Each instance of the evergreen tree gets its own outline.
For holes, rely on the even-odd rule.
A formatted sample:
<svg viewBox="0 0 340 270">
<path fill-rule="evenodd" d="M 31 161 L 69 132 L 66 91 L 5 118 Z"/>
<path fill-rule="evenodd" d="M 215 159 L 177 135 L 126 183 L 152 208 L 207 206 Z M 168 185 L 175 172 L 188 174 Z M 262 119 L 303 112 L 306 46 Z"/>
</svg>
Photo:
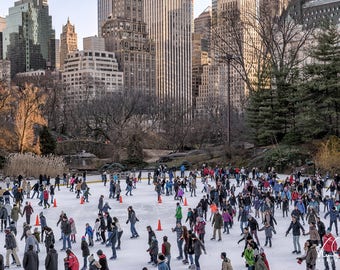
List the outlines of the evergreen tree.
<svg viewBox="0 0 340 270">
<path fill-rule="evenodd" d="M 44 126 L 42 130 L 40 132 L 40 150 L 42 155 L 46 155 L 55 153 L 56 147 L 56 141 L 46 126 Z"/>
<path fill-rule="evenodd" d="M 310 56 L 312 60 L 305 68 L 305 82 L 301 86 L 302 90 L 301 95 L 302 104 L 298 124 L 305 138 L 321 138 L 327 135 L 339 135 L 340 92 L 340 82 L 339 78 L 340 70 L 340 34 L 335 25 L 327 24 L 316 34 L 317 45 L 312 50 Z"/>
</svg>

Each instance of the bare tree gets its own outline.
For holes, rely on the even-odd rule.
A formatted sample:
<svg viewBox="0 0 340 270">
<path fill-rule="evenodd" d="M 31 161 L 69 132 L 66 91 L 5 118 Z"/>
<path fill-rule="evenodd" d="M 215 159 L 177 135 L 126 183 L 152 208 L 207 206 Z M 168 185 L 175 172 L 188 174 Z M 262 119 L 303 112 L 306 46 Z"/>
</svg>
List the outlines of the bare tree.
<svg viewBox="0 0 340 270">
<path fill-rule="evenodd" d="M 33 151 L 39 154 L 39 145 L 36 140 L 35 130 L 35 126 L 40 125 L 46 125 L 46 120 L 43 115 L 43 106 L 45 105 L 46 97 L 39 88 L 35 87 L 30 84 L 26 84 L 24 88 L 16 88 L 15 94 L 17 102 L 14 121 L 14 132 L 17 139 L 17 144 L 18 150 L 21 154 L 26 151 Z"/>
</svg>

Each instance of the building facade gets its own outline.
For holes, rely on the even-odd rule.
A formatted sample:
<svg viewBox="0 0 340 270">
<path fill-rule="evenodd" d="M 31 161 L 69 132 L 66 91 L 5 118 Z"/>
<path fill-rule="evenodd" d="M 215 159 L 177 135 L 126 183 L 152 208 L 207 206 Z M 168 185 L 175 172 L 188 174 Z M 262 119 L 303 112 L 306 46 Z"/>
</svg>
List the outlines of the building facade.
<svg viewBox="0 0 340 270">
<path fill-rule="evenodd" d="M 49 68 L 53 69 L 55 67 L 48 67 L 48 64 L 53 63 L 53 59 L 49 59 L 52 54 L 51 40 L 55 39 L 55 32 L 52 28 L 52 18 L 49 14 L 49 7 L 46 0 L 22 0 L 14 3 L 14 7 L 9 8 L 9 13 L 6 19 L 6 27 L 3 33 L 3 57 L 11 61 L 11 74 L 12 78 L 16 73 L 33 70 Z"/>
<path fill-rule="evenodd" d="M 65 59 L 64 69 L 62 73 L 62 80 L 66 96 L 66 105 L 72 105 L 77 104 L 83 101 L 99 98 L 114 92 L 121 92 L 123 88 L 123 73 L 118 70 L 118 64 L 114 53 L 105 51 L 86 50 L 82 51 L 78 51 L 69 53 L 66 60 Z"/>
<path fill-rule="evenodd" d="M 339 25 L 340 23 L 340 0 L 293 0 L 291 4 L 290 15 L 302 25 L 306 29 L 318 27 L 324 22 L 331 22 L 332 24 Z"/>
<path fill-rule="evenodd" d="M 3 59 L 3 32 L 6 26 L 6 22 L 5 18 L 1 17 L 0 18 L 0 60 Z"/>
<path fill-rule="evenodd" d="M 70 53 L 78 50 L 77 39 L 77 34 L 75 31 L 75 26 L 71 24 L 69 19 L 68 18 L 66 25 L 63 25 L 62 32 L 60 35 L 60 69 L 62 70 L 64 67 L 65 60 L 67 59 L 67 55 Z"/>
<path fill-rule="evenodd" d="M 113 5 L 113 9 L 111 18 L 105 21 L 102 28 L 102 34 L 105 39 L 105 47 L 107 51 L 114 52 L 117 58 L 119 66 L 119 70 L 124 73 L 124 87 L 125 91 L 141 91 L 146 94 L 155 95 L 156 88 L 155 67 L 155 48 L 154 43 L 150 40 L 143 14 L 143 1 L 131 0 L 116 0 Z"/>
<path fill-rule="evenodd" d="M 97 9 L 98 27 L 98 36 L 101 37 L 102 37 L 102 28 L 105 22 L 108 18 L 112 16 L 113 9 L 113 5 L 115 0 L 98 0 L 97 5 Z"/>
<path fill-rule="evenodd" d="M 160 102 L 166 111 L 172 111 L 175 104 L 182 115 L 186 114 L 191 116 L 192 102 L 192 10 L 192 0 L 144 0 L 144 13 L 145 19 L 150 37 L 155 43 L 156 57 L 156 93 Z"/>
<path fill-rule="evenodd" d="M 11 64 L 9 60 L 0 59 L 0 82 L 7 84 L 7 86 L 10 86 L 11 78 L 10 74 L 11 70 Z"/>
<path fill-rule="evenodd" d="M 196 99 L 199 93 L 199 87 L 202 83 L 202 79 L 203 67 L 210 63 L 210 53 L 211 31 L 211 20 L 212 18 L 211 7 L 209 7 L 199 15 L 194 21 L 194 31 L 192 39 L 193 44 L 192 57 L 192 102 L 194 111 L 196 111 Z"/>
</svg>

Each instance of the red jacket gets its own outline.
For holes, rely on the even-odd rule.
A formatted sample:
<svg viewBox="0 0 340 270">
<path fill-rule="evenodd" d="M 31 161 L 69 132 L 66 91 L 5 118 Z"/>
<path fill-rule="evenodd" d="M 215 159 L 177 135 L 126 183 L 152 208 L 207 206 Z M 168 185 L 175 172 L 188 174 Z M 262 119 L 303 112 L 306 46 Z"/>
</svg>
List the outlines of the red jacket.
<svg viewBox="0 0 340 270">
<path fill-rule="evenodd" d="M 323 248 L 325 252 L 336 252 L 337 250 L 337 243 L 334 237 L 331 233 L 327 233 L 329 234 L 324 235 L 323 240 L 323 244 L 324 242 Z"/>
<path fill-rule="evenodd" d="M 49 194 L 47 190 L 44 190 L 43 193 L 43 198 L 44 200 L 48 200 Z"/>
<path fill-rule="evenodd" d="M 79 262 L 75 254 L 71 252 L 68 256 L 66 261 L 68 264 L 69 269 L 74 270 L 79 270 Z"/>
</svg>

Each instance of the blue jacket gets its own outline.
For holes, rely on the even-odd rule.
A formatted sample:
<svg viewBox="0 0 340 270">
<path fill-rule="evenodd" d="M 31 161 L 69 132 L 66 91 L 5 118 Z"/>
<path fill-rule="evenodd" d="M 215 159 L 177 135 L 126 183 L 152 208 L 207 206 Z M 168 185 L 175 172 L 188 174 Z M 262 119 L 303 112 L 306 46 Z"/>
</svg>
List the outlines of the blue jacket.
<svg viewBox="0 0 340 270">
<path fill-rule="evenodd" d="M 301 214 L 305 214 L 306 212 L 305 206 L 303 202 L 299 201 L 296 203 L 296 205 Z"/>
<path fill-rule="evenodd" d="M 91 239 L 93 236 L 93 230 L 91 226 L 87 226 L 89 227 L 86 227 L 85 233 L 85 237 L 87 234 Z"/>
<path fill-rule="evenodd" d="M 329 214 L 330 216 L 330 221 L 335 221 L 338 217 L 340 221 L 340 216 L 338 211 L 337 210 L 333 210 L 333 209 L 329 211 L 325 214 L 324 218 L 326 219 Z"/>
<path fill-rule="evenodd" d="M 158 265 L 158 270 L 169 270 L 169 268 L 167 264 L 163 261 L 164 262 L 160 262 Z"/>
</svg>

